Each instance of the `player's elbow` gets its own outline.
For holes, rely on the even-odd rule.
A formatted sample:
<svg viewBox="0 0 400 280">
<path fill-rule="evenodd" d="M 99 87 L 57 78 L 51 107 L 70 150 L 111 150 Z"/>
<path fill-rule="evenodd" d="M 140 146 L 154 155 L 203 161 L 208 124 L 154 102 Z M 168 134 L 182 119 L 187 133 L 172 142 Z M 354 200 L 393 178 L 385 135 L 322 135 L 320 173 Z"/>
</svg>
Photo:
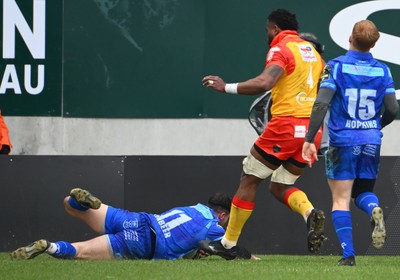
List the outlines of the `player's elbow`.
<svg viewBox="0 0 400 280">
<path fill-rule="evenodd" d="M 259 92 L 263 92 L 271 90 L 274 85 L 273 81 L 271 80 L 260 77 L 259 77 L 255 80 L 257 81 L 256 85 Z"/>
</svg>

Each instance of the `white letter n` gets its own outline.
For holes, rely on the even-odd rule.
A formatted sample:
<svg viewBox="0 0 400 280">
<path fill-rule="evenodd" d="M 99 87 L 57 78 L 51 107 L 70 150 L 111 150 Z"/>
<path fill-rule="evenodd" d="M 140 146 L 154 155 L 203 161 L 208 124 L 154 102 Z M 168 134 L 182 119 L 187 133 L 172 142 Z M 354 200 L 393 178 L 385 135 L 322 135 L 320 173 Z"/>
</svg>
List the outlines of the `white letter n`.
<svg viewBox="0 0 400 280">
<path fill-rule="evenodd" d="M 34 59 L 45 59 L 45 8 L 46 0 L 33 0 L 33 28 L 31 30 L 15 0 L 3 0 L 3 59 L 15 59 L 15 31 L 17 28 Z"/>
</svg>

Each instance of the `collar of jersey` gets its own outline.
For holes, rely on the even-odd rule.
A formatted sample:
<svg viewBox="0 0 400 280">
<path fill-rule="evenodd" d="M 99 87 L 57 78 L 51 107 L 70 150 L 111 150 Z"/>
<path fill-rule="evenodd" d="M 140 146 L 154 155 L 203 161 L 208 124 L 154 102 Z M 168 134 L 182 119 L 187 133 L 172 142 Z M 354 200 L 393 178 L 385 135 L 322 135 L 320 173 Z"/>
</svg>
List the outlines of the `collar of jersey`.
<svg viewBox="0 0 400 280">
<path fill-rule="evenodd" d="M 372 59 L 373 57 L 371 53 L 369 52 L 359 52 L 354 50 L 350 50 L 345 54 L 347 55 L 358 59 L 365 60 Z"/>
<path fill-rule="evenodd" d="M 282 31 L 278 34 L 275 36 L 270 45 L 270 47 L 271 47 L 277 44 L 281 41 L 286 37 L 290 35 L 298 36 L 298 33 L 294 30 L 286 30 Z"/>
</svg>

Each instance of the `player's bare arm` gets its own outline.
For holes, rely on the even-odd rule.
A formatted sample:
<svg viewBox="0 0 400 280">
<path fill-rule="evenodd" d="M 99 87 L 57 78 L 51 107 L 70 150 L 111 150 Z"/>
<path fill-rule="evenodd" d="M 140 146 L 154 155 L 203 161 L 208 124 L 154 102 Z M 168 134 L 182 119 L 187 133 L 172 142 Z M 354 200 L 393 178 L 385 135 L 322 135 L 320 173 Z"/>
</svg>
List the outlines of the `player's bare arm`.
<svg viewBox="0 0 400 280">
<path fill-rule="evenodd" d="M 243 82 L 231 84 L 227 84 L 223 79 L 218 76 L 205 76 L 202 81 L 203 85 L 207 87 L 211 88 L 219 92 L 235 93 L 239 94 L 248 95 L 256 95 L 262 93 L 271 89 L 275 85 L 282 75 L 284 71 L 284 69 L 276 65 L 272 65 L 265 68 L 263 72 L 258 76 Z M 233 89 L 231 88 L 236 87 Z"/>
</svg>

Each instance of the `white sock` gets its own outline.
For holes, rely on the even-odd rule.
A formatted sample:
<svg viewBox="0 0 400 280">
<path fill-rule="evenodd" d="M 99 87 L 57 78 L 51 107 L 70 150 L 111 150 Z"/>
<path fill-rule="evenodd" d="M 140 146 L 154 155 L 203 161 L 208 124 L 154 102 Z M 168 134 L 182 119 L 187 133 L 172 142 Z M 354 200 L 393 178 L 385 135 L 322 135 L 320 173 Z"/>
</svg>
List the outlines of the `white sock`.
<svg viewBox="0 0 400 280">
<path fill-rule="evenodd" d="M 236 241 L 232 241 L 225 238 L 225 236 L 224 236 L 221 241 L 221 243 L 226 249 L 230 249 L 235 246 L 236 246 L 237 242 Z"/>
<path fill-rule="evenodd" d="M 49 248 L 45 251 L 48 252 L 46 253 L 53 254 L 57 251 L 58 247 L 56 244 L 51 242 Z"/>
<path fill-rule="evenodd" d="M 304 216 L 303 217 L 306 223 L 307 223 L 308 218 L 314 208 L 309 208 L 311 209 L 307 209 L 307 211 L 306 211 Z M 308 216 L 307 214 L 308 212 Z"/>
</svg>

